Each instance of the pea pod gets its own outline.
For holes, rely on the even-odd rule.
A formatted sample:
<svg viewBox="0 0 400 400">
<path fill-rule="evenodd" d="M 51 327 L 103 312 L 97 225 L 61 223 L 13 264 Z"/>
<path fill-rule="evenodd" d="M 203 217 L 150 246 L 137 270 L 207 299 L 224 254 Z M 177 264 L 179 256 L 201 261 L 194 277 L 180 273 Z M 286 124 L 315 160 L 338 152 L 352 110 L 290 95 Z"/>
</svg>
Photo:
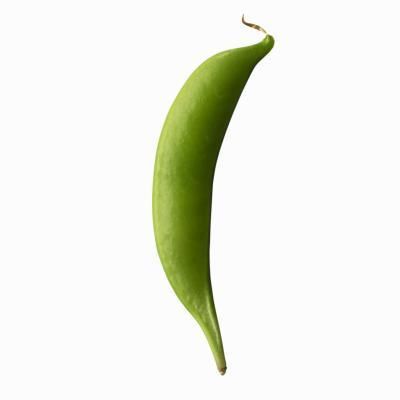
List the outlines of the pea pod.
<svg viewBox="0 0 400 400">
<path fill-rule="evenodd" d="M 219 151 L 230 120 L 243 89 L 254 67 L 274 46 L 274 38 L 258 25 L 247 23 L 242 16 L 243 23 L 263 32 L 265 36 L 259 43 L 222 52 L 206 60 L 190 76 L 178 94 L 168 113 L 160 137 L 156 157 L 153 186 L 153 223 L 158 252 L 167 277 L 177 296 L 196 320 L 204 332 L 212 351 L 219 371 L 222 375 L 227 370 L 222 340 L 214 303 L 210 277 L 209 256 L 211 212 L 213 178 Z"/>
</svg>

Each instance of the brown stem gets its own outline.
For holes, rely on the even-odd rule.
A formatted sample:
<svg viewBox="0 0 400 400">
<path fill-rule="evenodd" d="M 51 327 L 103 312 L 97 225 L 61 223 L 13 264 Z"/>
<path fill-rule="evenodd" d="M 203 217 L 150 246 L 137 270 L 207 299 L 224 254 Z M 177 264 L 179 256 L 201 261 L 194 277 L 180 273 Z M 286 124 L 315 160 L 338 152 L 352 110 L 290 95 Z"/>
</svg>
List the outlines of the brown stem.
<svg viewBox="0 0 400 400">
<path fill-rule="evenodd" d="M 266 30 L 260 26 L 256 24 L 250 23 L 246 21 L 245 21 L 244 17 L 244 13 L 242 16 L 242 20 L 243 24 L 247 25 L 248 26 L 264 33 L 265 34 L 267 34 Z"/>
</svg>

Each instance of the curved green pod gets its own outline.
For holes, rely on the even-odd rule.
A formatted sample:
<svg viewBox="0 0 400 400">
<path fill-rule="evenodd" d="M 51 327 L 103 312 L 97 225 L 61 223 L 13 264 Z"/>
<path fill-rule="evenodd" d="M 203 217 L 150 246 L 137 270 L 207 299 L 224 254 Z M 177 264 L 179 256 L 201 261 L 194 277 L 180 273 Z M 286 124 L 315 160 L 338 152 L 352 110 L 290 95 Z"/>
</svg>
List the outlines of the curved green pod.
<svg viewBox="0 0 400 400">
<path fill-rule="evenodd" d="M 254 67 L 273 48 L 274 38 L 267 33 L 263 40 L 256 44 L 219 53 L 203 62 L 190 76 L 178 94 L 169 111 L 164 124 L 157 149 L 153 186 L 153 223 L 158 252 L 167 277 L 177 296 L 203 329 L 214 356 L 219 371 L 222 375 L 227 371 L 222 340 L 214 303 L 210 277 L 209 256 L 212 191 L 214 173 L 219 151 L 230 120 L 243 89 Z M 262 28 L 245 22 L 246 24 L 264 32 Z"/>
</svg>

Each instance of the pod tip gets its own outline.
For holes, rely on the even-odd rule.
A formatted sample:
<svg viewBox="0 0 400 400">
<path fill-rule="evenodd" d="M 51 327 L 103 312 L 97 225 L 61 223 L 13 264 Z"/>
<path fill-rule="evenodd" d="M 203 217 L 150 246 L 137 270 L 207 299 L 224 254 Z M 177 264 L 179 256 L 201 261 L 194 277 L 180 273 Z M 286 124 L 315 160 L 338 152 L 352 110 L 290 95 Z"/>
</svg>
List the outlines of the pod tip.
<svg viewBox="0 0 400 400">
<path fill-rule="evenodd" d="M 219 371 L 221 375 L 224 375 L 226 373 L 227 367 L 225 366 L 226 367 L 219 368 Z"/>
</svg>

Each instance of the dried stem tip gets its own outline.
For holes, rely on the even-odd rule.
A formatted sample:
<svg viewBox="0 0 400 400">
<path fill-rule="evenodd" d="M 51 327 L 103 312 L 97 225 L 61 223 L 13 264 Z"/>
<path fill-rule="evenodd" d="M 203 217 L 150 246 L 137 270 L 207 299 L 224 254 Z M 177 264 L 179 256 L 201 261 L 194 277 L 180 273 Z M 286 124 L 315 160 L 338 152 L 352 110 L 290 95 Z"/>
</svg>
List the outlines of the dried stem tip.
<svg viewBox="0 0 400 400">
<path fill-rule="evenodd" d="M 244 15 L 243 13 L 242 18 L 242 23 L 248 26 L 264 33 L 264 34 L 268 34 L 265 29 L 260 26 L 256 24 L 250 23 L 246 21 L 245 22 Z"/>
</svg>

